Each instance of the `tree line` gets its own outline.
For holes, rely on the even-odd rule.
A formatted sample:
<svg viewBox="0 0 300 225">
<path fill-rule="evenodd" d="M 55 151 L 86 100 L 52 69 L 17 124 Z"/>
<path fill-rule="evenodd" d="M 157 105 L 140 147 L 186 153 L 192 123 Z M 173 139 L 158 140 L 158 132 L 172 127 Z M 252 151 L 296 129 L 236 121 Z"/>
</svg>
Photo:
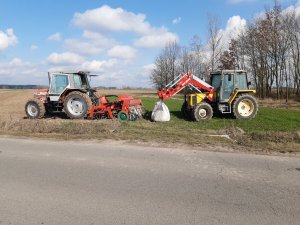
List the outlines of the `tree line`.
<svg viewBox="0 0 300 225">
<path fill-rule="evenodd" d="M 261 98 L 270 97 L 287 100 L 292 97 L 300 101 L 300 16 L 293 7 L 284 11 L 279 4 L 275 3 L 271 9 L 267 10 L 260 16 L 247 23 L 246 27 L 241 33 L 224 44 L 224 38 L 221 33 L 217 17 L 209 17 L 208 22 L 208 40 L 206 44 L 203 44 L 198 36 L 194 36 L 189 46 L 180 46 L 175 42 L 169 42 L 156 58 L 150 79 L 156 88 L 161 88 L 170 82 L 177 75 L 182 72 L 190 71 L 195 75 L 203 79 L 208 79 L 210 72 L 220 69 L 236 69 L 247 70 L 250 78 L 257 91 L 257 95 Z"/>
</svg>

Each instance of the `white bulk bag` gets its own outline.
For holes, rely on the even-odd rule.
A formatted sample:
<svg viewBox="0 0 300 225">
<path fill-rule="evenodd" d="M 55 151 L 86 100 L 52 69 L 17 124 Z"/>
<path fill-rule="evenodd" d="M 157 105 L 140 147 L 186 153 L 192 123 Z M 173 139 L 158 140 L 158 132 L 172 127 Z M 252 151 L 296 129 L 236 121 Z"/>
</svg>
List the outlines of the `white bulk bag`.
<svg viewBox="0 0 300 225">
<path fill-rule="evenodd" d="M 170 121 L 170 113 L 168 108 L 166 104 L 163 103 L 163 101 L 160 101 L 156 102 L 155 106 L 152 112 L 151 118 L 153 121 L 162 122 L 166 122 Z"/>
</svg>

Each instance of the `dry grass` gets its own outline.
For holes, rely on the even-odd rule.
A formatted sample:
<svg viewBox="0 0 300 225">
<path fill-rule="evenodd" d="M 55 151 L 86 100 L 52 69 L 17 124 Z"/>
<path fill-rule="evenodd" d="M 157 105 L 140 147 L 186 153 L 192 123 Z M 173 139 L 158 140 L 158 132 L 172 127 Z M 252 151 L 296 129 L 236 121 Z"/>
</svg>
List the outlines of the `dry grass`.
<svg viewBox="0 0 300 225">
<path fill-rule="evenodd" d="M 259 101 L 259 105 L 265 107 L 276 108 L 291 109 L 300 110 L 300 102 L 294 100 L 290 100 L 287 102 L 284 100 L 276 100 L 269 98 L 267 99 L 260 99 Z"/>
</svg>

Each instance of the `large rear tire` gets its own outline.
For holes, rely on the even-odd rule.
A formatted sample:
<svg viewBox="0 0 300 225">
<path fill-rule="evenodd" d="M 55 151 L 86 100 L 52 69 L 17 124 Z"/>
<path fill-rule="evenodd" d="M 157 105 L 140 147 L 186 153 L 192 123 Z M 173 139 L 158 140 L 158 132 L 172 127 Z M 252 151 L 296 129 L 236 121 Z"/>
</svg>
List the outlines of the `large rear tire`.
<svg viewBox="0 0 300 225">
<path fill-rule="evenodd" d="M 87 116 L 92 106 L 92 102 L 88 95 L 87 94 L 76 91 L 72 92 L 70 92 L 66 97 L 64 103 L 64 110 L 68 117 L 72 119 L 81 119 Z"/>
<path fill-rule="evenodd" d="M 194 117 L 197 122 L 201 122 L 210 120 L 212 118 L 213 114 L 213 110 L 211 106 L 208 103 L 204 102 L 195 106 L 194 111 Z"/>
<path fill-rule="evenodd" d="M 25 112 L 28 118 L 30 119 L 34 119 L 41 118 L 45 116 L 46 111 L 44 103 L 37 99 L 32 99 L 28 100 L 25 106 Z"/>
<path fill-rule="evenodd" d="M 257 101 L 254 96 L 248 94 L 244 94 L 238 96 L 233 103 L 232 112 L 233 110 L 233 116 L 238 119 L 242 119 L 249 120 L 255 118 L 256 115 L 258 110 L 258 105 Z"/>
</svg>

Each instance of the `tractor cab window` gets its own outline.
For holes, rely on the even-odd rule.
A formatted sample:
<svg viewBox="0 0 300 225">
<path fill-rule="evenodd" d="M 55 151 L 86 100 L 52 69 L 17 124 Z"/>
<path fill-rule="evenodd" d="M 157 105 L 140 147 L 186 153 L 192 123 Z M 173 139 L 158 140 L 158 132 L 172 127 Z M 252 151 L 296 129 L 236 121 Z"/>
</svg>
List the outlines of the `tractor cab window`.
<svg viewBox="0 0 300 225">
<path fill-rule="evenodd" d="M 237 74 L 236 79 L 236 85 L 238 89 L 243 90 L 248 90 L 247 78 L 246 73 L 239 73 L 241 74 Z"/>
<path fill-rule="evenodd" d="M 229 99 L 234 89 L 234 74 L 224 74 L 223 86 L 222 95 L 222 100 L 226 100 Z"/>
<path fill-rule="evenodd" d="M 69 82 L 68 75 L 62 74 L 56 74 L 52 75 L 51 85 L 50 89 L 50 93 L 57 94 L 61 94 L 65 88 L 69 85 Z"/>
<path fill-rule="evenodd" d="M 74 77 L 74 87 L 79 89 L 82 88 L 82 80 L 80 75 L 75 74 Z"/>
<path fill-rule="evenodd" d="M 76 74 L 73 75 L 74 83 L 74 88 L 83 89 L 84 89 L 88 88 L 88 83 L 86 78 L 87 77 L 82 75 Z"/>
<path fill-rule="evenodd" d="M 211 81 L 212 85 L 214 88 L 216 92 L 218 92 L 220 88 L 221 84 L 221 75 L 219 74 L 214 74 L 211 79 L 212 79 Z"/>
</svg>

